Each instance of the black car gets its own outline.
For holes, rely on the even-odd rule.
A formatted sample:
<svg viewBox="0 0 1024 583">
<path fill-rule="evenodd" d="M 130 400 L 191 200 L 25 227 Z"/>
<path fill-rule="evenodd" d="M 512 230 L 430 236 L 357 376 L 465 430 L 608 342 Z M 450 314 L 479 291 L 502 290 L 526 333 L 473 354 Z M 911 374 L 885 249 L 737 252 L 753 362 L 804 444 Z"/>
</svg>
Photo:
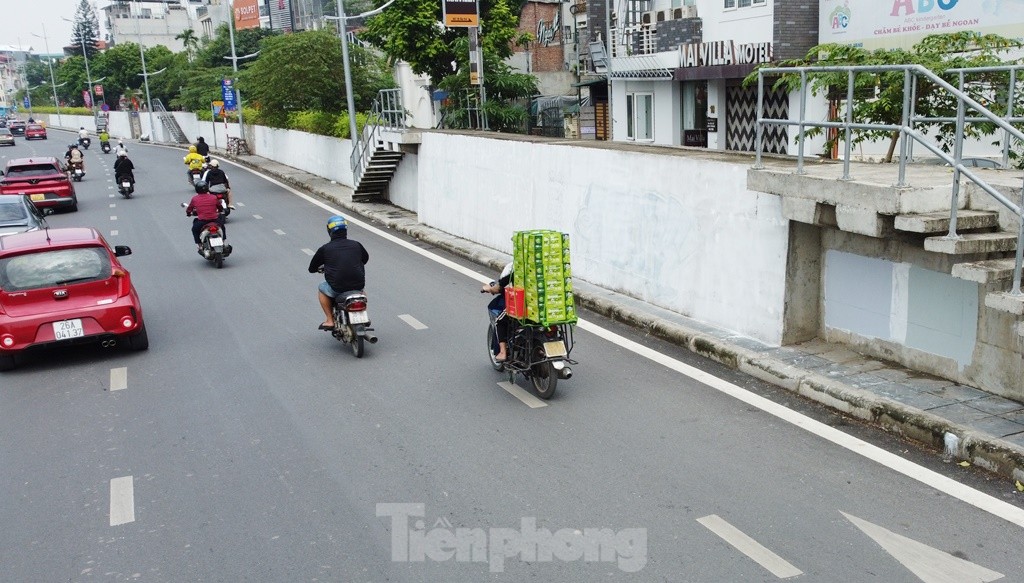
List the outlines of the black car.
<svg viewBox="0 0 1024 583">
<path fill-rule="evenodd" d="M 24 136 L 26 128 L 26 122 L 19 120 L 10 120 L 8 123 L 8 129 L 10 129 L 12 134 L 18 136 Z"/>
<path fill-rule="evenodd" d="M 50 210 L 40 211 L 31 201 L 28 195 L 5 195 L 0 197 L 0 236 L 29 231 L 48 228 L 48 226 L 43 214 L 49 214 Z"/>
</svg>

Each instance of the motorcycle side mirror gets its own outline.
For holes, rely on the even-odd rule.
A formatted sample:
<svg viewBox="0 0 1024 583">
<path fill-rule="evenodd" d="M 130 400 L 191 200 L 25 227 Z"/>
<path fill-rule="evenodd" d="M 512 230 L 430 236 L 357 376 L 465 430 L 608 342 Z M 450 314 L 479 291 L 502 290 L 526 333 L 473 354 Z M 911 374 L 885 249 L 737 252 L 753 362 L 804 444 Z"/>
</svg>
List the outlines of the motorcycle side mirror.
<svg viewBox="0 0 1024 583">
<path fill-rule="evenodd" d="M 187 208 L 187 203 L 183 202 L 179 205 L 183 208 Z"/>
<path fill-rule="evenodd" d="M 115 256 L 120 257 L 130 255 L 133 253 L 130 247 L 125 245 L 118 245 L 114 247 Z"/>
</svg>

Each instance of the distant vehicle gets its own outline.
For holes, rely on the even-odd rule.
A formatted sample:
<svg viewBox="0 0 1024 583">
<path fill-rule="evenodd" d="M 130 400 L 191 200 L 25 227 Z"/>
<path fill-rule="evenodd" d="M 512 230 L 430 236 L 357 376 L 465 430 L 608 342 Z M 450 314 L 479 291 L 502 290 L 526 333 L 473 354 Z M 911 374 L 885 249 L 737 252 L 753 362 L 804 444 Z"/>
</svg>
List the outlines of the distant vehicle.
<svg viewBox="0 0 1024 583">
<path fill-rule="evenodd" d="M 49 214 L 50 208 L 42 212 L 34 206 L 27 195 L 12 195 L 8 196 L 0 196 L 0 236 L 29 231 L 44 229 L 48 227 L 44 214 Z"/>
<path fill-rule="evenodd" d="M 26 122 L 19 120 L 9 120 L 7 126 L 14 135 L 19 136 L 24 136 L 26 129 Z"/>
<path fill-rule="evenodd" d="M 76 192 L 67 172 L 63 168 L 60 161 L 53 157 L 12 159 L 8 161 L 0 179 L 0 195 L 17 194 L 28 194 L 37 208 L 67 208 L 73 211 L 78 210 L 78 202 Z"/>
<path fill-rule="evenodd" d="M 30 124 L 26 126 L 24 134 L 26 140 L 31 139 L 40 139 L 47 140 L 47 132 L 45 128 L 38 124 Z"/>
<path fill-rule="evenodd" d="M 149 345 L 140 299 L 129 274 L 116 258 L 132 254 L 129 246 L 117 246 L 112 249 L 94 228 L 62 228 L 9 235 L 0 238 L 0 325 L 0 370 L 10 370 L 16 366 L 18 357 L 27 350 L 39 347 L 59 348 L 78 343 L 97 342 L 107 348 L 121 343 L 134 350 L 147 350 Z"/>
<path fill-rule="evenodd" d="M 5 145 L 14 146 L 16 145 L 14 136 L 8 128 L 4 127 L 0 127 L 0 145 Z"/>
</svg>

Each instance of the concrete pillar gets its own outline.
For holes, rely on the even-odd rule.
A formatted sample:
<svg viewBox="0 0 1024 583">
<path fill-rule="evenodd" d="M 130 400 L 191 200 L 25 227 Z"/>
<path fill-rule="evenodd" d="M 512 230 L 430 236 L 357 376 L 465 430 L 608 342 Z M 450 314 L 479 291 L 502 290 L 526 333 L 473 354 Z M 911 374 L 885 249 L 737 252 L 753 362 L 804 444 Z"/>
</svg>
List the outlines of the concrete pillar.
<svg viewBox="0 0 1024 583">
<path fill-rule="evenodd" d="M 794 344 L 815 338 L 819 333 L 821 317 L 822 245 L 820 228 L 790 220 L 786 279 L 788 283 L 786 287 L 782 345 Z"/>
</svg>

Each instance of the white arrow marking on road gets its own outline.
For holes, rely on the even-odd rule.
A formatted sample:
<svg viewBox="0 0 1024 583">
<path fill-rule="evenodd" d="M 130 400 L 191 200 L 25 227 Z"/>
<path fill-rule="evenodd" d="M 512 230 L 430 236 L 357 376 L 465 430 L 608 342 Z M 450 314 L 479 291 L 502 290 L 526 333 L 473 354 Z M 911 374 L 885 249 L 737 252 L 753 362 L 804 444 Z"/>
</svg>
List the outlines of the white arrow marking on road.
<svg viewBox="0 0 1024 583">
<path fill-rule="evenodd" d="M 254 213 L 253 217 L 256 219 L 262 219 L 263 217 L 259 215 L 255 215 Z"/>
<path fill-rule="evenodd" d="M 127 368 L 124 367 L 110 369 L 110 391 L 122 390 L 127 388 Z"/>
<path fill-rule="evenodd" d="M 995 572 L 942 551 L 935 549 L 915 540 L 899 535 L 879 526 L 845 513 L 841 512 L 845 517 L 925 583 L 987 583 L 1004 577 L 1002 573 Z"/>
<path fill-rule="evenodd" d="M 114 526 L 129 523 L 135 521 L 134 503 L 133 480 L 133 476 L 126 476 L 112 479 L 110 483 L 110 526 Z"/>
<path fill-rule="evenodd" d="M 802 571 L 798 569 L 717 515 L 710 515 L 696 520 L 726 542 L 779 578 L 787 578 L 801 575 Z"/>
<path fill-rule="evenodd" d="M 310 256 L 314 255 L 316 253 L 312 250 L 307 248 L 305 248 L 301 249 L 301 251 Z"/>
<path fill-rule="evenodd" d="M 499 386 L 531 408 L 539 408 L 548 406 L 547 403 L 517 386 L 517 385 L 505 381 L 497 383 Z"/>
<path fill-rule="evenodd" d="M 275 229 L 274 232 L 279 235 L 285 235 L 285 233 L 283 230 L 279 229 Z"/>
<path fill-rule="evenodd" d="M 407 314 L 403 314 L 398 316 L 402 320 L 409 324 L 413 329 L 418 330 L 423 330 L 429 328 L 412 316 Z"/>
</svg>

